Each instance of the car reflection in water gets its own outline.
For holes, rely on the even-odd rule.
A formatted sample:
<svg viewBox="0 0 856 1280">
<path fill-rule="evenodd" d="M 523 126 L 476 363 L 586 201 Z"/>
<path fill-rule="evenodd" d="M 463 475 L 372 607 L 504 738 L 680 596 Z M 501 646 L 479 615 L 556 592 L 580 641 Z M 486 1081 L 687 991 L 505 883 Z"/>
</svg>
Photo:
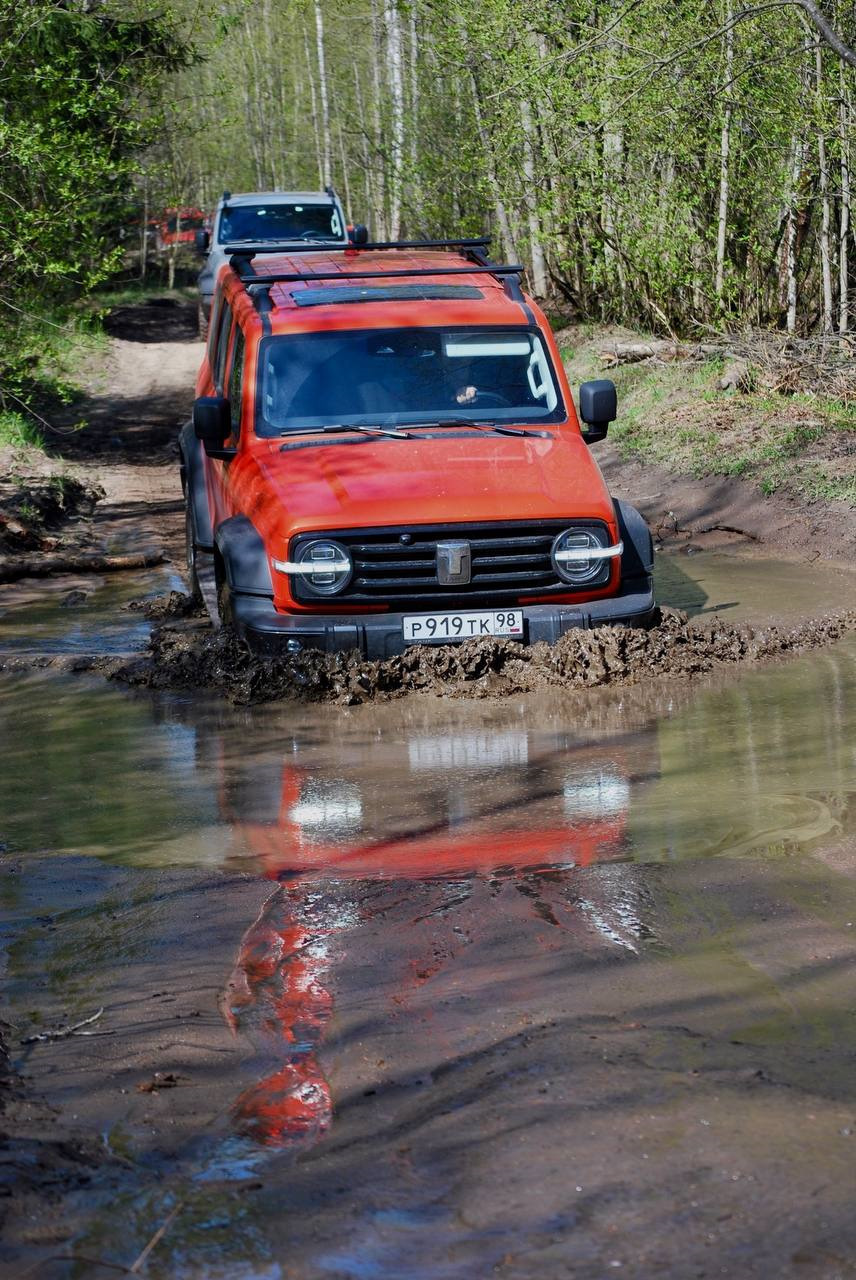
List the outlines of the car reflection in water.
<svg viewBox="0 0 856 1280">
<path fill-rule="evenodd" d="M 332 963 L 330 939 L 360 923 L 356 894 L 333 905 L 323 886 L 346 880 L 460 880 L 489 874 L 518 877 L 625 858 L 630 781 L 619 744 L 593 746 L 555 736 L 533 748 L 526 732 L 411 737 L 406 757 L 398 756 L 394 769 L 355 767 L 353 779 L 324 775 L 296 764 L 302 750 L 278 759 L 239 759 L 221 771 L 220 810 L 234 831 L 243 867 L 247 858 L 278 886 L 246 933 L 223 997 L 223 1013 L 234 1032 L 245 1031 L 259 1046 L 260 1081 L 241 1095 L 234 1110 L 238 1131 L 263 1146 L 281 1148 L 313 1142 L 330 1126 L 333 1103 L 315 1056 L 333 1005 L 324 978 Z M 573 903 L 608 940 L 634 949 L 633 895 L 625 866 L 615 866 L 598 903 L 577 895 Z"/>
</svg>

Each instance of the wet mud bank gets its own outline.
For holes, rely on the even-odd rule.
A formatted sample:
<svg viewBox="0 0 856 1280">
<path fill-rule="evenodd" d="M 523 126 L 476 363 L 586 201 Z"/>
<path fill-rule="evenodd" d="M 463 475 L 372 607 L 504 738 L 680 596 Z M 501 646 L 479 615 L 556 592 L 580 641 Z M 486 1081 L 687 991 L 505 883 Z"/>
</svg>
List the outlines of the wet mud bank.
<svg viewBox="0 0 856 1280">
<path fill-rule="evenodd" d="M 340 703 L 350 705 L 393 699 L 416 693 L 469 698 L 500 698 L 552 688 L 573 689 L 632 684 L 663 676 L 688 677 L 726 666 L 779 658 L 828 645 L 856 629 L 856 609 L 787 626 L 739 627 L 718 620 L 710 626 L 692 625 L 683 612 L 666 610 L 657 625 L 647 630 L 614 627 L 571 631 L 553 646 L 542 644 L 526 647 L 503 639 L 471 640 L 456 646 L 413 646 L 400 655 L 381 661 L 362 659 L 358 653 L 327 654 L 310 650 L 276 659 L 257 657 L 229 631 L 200 632 L 165 624 L 153 631 L 148 652 L 138 660 L 104 668 L 111 678 L 132 686 L 158 690 L 205 688 L 218 690 L 235 703 L 250 704 L 279 700 Z M 163 609 L 179 613 L 185 606 L 176 598 Z"/>
</svg>

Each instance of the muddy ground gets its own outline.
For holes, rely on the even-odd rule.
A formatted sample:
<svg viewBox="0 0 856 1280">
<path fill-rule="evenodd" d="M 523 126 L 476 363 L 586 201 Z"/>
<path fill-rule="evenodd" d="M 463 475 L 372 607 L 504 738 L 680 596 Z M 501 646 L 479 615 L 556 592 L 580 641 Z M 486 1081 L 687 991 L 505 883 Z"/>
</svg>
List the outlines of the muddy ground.
<svg viewBox="0 0 856 1280">
<path fill-rule="evenodd" d="M 856 948 L 856 778 L 853 767 L 856 661 L 849 579 L 835 579 L 798 618 L 784 589 L 753 627 L 700 603 L 696 625 L 672 610 L 652 632 L 569 636 L 554 650 L 521 651 L 502 642 L 414 652 L 381 665 L 340 656 L 262 663 L 186 609 L 182 593 L 183 525 L 174 436 L 188 413 L 198 356 L 189 307 L 157 305 L 118 313 L 110 361 L 84 409 L 90 429 L 52 442 L 51 454 L 106 496 L 65 533 L 66 545 L 165 552 L 174 565 L 101 587 L 83 575 L 50 585 L 63 606 L 55 651 L 10 647 L 0 661 L 0 836 L 6 968 L 0 1068 L 2 1276 L 53 1279 L 128 1273 L 194 1280 L 364 1280 L 571 1277 L 856 1277 L 856 1037 L 852 977 Z M 639 471 L 606 455 L 606 474 L 641 505 L 679 565 L 711 550 L 810 561 L 827 551 L 834 513 L 762 498 L 732 482 L 725 493 L 659 473 L 641 494 Z M 30 618 L 32 583 L 5 589 L 4 610 Z M 98 630 L 113 606 L 125 621 L 121 639 Z"/>
</svg>

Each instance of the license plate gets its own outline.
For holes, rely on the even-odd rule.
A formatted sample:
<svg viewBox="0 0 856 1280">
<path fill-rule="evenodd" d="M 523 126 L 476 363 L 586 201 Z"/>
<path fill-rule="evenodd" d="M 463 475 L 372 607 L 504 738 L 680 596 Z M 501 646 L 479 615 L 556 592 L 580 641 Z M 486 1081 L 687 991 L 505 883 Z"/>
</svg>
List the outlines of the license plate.
<svg viewBox="0 0 856 1280">
<path fill-rule="evenodd" d="M 523 625 L 522 610 L 472 612 L 431 614 L 403 617 L 403 638 L 410 642 L 440 642 L 482 636 L 523 636 Z"/>
</svg>

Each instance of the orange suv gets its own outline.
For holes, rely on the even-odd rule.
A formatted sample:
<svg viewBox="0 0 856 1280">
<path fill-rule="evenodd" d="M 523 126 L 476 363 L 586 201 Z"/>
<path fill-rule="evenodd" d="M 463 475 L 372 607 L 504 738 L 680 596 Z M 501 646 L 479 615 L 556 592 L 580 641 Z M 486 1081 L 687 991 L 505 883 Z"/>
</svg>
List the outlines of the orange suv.
<svg viewBox="0 0 856 1280">
<path fill-rule="evenodd" d="M 654 614 L 651 537 L 642 517 L 628 504 L 613 501 L 588 447 L 616 416 L 616 388 L 604 379 L 580 386 L 580 424 L 549 324 L 518 281 L 523 268 L 489 262 L 486 239 L 368 244 L 361 228 L 350 246 L 289 248 L 254 265 L 254 255 L 272 246 L 237 245 L 218 275 L 206 355 L 198 377 L 193 416 L 180 435 L 189 573 L 194 590 L 213 586 L 220 618 L 260 652 L 356 649 L 368 657 L 386 657 L 416 643 L 448 643 L 480 635 L 553 642 L 570 628 L 619 623 L 646 625 Z"/>
</svg>

